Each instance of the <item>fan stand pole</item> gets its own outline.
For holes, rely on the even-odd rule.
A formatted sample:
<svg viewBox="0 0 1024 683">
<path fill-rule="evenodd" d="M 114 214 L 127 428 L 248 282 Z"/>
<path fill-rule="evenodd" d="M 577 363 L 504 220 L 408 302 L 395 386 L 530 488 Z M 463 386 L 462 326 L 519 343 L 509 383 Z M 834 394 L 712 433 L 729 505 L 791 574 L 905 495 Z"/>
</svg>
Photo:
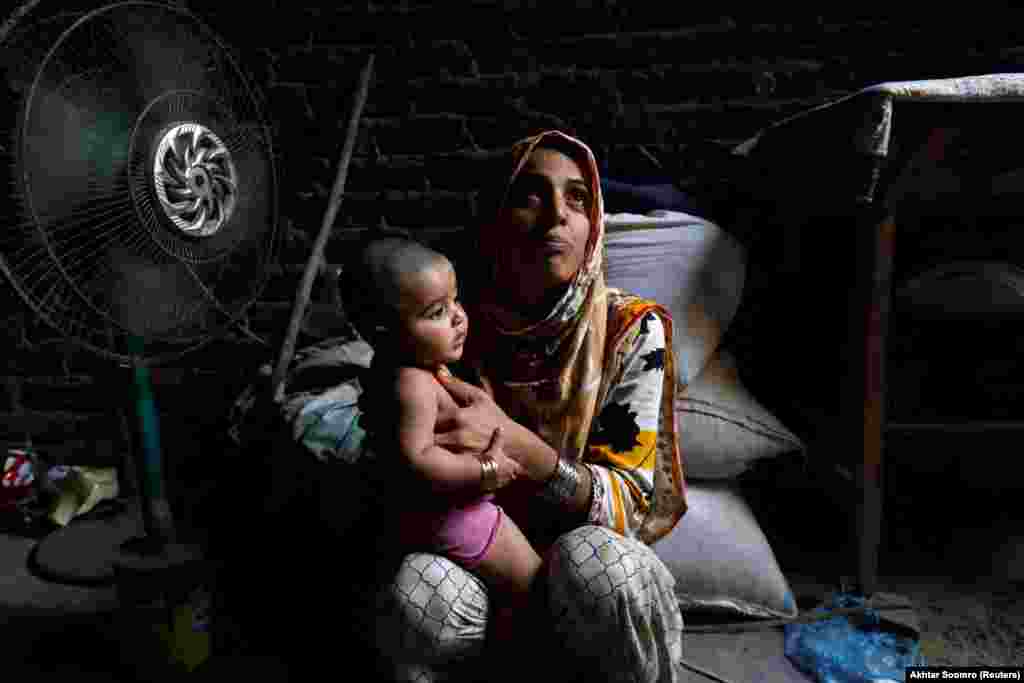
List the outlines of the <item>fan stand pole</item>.
<svg viewBox="0 0 1024 683">
<path fill-rule="evenodd" d="M 298 334 L 311 294 L 313 282 L 317 273 L 322 267 L 324 251 L 344 195 L 347 173 L 356 142 L 362 111 L 367 99 L 375 56 L 371 54 L 361 72 L 358 87 L 349 119 L 346 137 L 335 181 L 321 227 L 314 244 L 295 298 L 291 318 L 272 377 L 271 386 L 273 400 L 278 403 L 283 399 L 285 374 L 293 357 Z"/>
<path fill-rule="evenodd" d="M 132 361 L 135 407 L 137 421 L 136 436 L 130 457 L 134 460 L 143 533 L 129 537 L 120 544 L 112 561 L 115 584 L 127 605 L 159 595 L 171 605 L 186 587 L 192 587 L 207 571 L 202 562 L 203 554 L 201 549 L 177 542 L 171 506 L 167 497 L 162 463 L 159 419 L 149 369 L 143 361 L 143 340 L 133 334 L 128 340 Z"/>
<path fill-rule="evenodd" d="M 136 483 L 139 519 L 135 515 L 77 521 L 51 533 L 38 543 L 32 565 L 33 571 L 46 580 L 62 583 L 116 586 L 121 604 L 128 605 L 151 601 L 158 595 L 166 596 L 192 585 L 210 570 L 200 547 L 177 542 L 176 535 L 162 471 L 158 417 L 148 369 L 143 360 L 142 340 L 132 335 L 128 340 L 134 389 L 131 399 L 135 420 L 127 419 L 127 431 L 131 436 L 124 464 Z"/>
<path fill-rule="evenodd" d="M 154 398 L 149 370 L 140 360 L 141 355 L 134 355 L 132 363 L 135 392 L 135 405 L 137 421 L 137 439 L 132 450 L 135 458 L 135 468 L 138 487 L 138 497 L 144 532 L 141 537 L 128 540 L 122 546 L 122 550 L 144 554 L 159 554 L 167 543 L 174 541 L 175 533 L 173 518 L 164 483 L 160 445 L 159 420 Z M 132 353 L 141 354 L 141 348 L 136 348 Z M 141 347 L 141 342 L 135 338 L 134 344 Z M 135 453 L 141 453 L 140 459 Z"/>
</svg>

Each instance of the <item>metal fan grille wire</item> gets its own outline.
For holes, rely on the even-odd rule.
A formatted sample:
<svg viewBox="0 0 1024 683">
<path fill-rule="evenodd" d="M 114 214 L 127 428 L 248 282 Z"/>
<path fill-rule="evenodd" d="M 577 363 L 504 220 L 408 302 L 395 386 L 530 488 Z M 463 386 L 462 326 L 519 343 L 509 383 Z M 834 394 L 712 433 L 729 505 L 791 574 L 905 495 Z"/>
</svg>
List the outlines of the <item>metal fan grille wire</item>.
<svg viewBox="0 0 1024 683">
<path fill-rule="evenodd" d="M 6 87 L 21 103 L 5 154 L 15 220 L 7 220 L 0 238 L 0 266 L 25 300 L 54 328 L 105 355 L 128 359 L 127 339 L 143 337 L 150 361 L 179 356 L 231 327 L 259 295 L 277 248 L 276 179 L 270 137 L 252 89 L 226 49 L 194 16 L 178 8 L 150 2 L 121 2 L 84 13 L 72 22 L 39 22 L 45 28 L 19 36 L 37 65 L 34 72 L 24 63 L 6 73 Z M 168 134 L 195 130 L 206 131 L 204 139 L 179 135 L 168 144 Z M 10 36 L 2 47 L 7 54 L 12 48 Z"/>
</svg>

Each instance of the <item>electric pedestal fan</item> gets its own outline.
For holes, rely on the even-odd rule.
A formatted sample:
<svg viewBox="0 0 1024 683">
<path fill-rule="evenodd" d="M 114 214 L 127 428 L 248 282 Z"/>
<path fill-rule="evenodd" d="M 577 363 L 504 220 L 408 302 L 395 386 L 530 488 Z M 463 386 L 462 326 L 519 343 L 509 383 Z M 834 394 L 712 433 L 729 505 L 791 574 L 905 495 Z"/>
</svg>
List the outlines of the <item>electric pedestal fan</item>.
<svg viewBox="0 0 1024 683">
<path fill-rule="evenodd" d="M 0 267 L 17 293 L 43 321 L 82 347 L 134 372 L 140 429 L 132 459 L 138 473 L 141 522 L 128 520 L 123 525 L 74 523 L 43 538 L 37 547 L 36 563 L 50 581 L 111 582 L 119 568 L 160 568 L 189 558 L 192 552 L 177 541 L 161 473 L 159 439 L 147 372 L 149 367 L 182 357 L 235 326 L 261 290 L 277 244 L 277 190 L 270 136 L 253 89 L 225 46 L 203 23 L 176 3 L 126 2 L 72 9 L 67 2 L 54 2 L 49 11 L 37 0 L 25 3 L 0 28 L 0 85 L 14 107 L 5 108 L 0 168 L 9 191 L 0 210 Z M 110 391 L 132 391 L 128 377 L 123 386 Z"/>
</svg>

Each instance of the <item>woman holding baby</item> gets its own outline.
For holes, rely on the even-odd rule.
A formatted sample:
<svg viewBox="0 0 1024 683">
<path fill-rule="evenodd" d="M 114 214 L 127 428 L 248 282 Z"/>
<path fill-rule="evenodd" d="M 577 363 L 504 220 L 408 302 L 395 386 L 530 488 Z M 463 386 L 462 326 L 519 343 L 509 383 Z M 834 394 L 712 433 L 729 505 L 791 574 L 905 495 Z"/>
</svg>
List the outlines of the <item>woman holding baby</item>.
<svg viewBox="0 0 1024 683">
<path fill-rule="evenodd" d="M 436 376 L 453 403 L 437 420 L 432 442 L 446 453 L 481 455 L 481 490 L 517 526 L 540 562 L 526 602 L 509 626 L 492 622 L 494 590 L 472 567 L 425 546 L 409 545 L 401 551 L 397 572 L 385 577 L 374 601 L 372 640 L 397 681 L 435 681 L 459 674 L 496 681 L 518 672 L 547 680 L 681 681 L 683 622 L 674 593 L 674 579 L 648 546 L 669 532 L 686 510 L 684 478 L 674 425 L 675 372 L 670 315 L 659 305 L 605 287 L 603 272 L 603 209 L 597 165 L 589 147 L 569 136 L 552 130 L 515 144 L 489 220 L 476 234 L 473 269 L 459 267 L 458 286 L 459 362 Z M 514 462 L 517 474 L 497 489 L 489 475 L 495 455 Z"/>
</svg>

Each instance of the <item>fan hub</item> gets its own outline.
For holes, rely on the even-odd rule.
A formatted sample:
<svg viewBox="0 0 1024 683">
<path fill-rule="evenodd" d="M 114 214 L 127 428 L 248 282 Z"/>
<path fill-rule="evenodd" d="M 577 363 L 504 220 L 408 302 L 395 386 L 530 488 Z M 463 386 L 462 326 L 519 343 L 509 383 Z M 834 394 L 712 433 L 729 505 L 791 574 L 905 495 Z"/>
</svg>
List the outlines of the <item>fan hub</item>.
<svg viewBox="0 0 1024 683">
<path fill-rule="evenodd" d="M 188 185 L 189 189 L 198 197 L 203 200 L 210 200 L 213 196 L 210 183 L 206 172 L 200 168 L 194 168 L 189 170 L 187 177 Z"/>
<path fill-rule="evenodd" d="M 218 232 L 230 217 L 236 203 L 237 179 L 230 152 L 218 136 L 204 125 L 188 122 L 172 126 L 160 139 L 153 161 L 153 183 L 157 196 L 166 215 L 181 232 L 194 237 L 208 237 Z"/>
</svg>

